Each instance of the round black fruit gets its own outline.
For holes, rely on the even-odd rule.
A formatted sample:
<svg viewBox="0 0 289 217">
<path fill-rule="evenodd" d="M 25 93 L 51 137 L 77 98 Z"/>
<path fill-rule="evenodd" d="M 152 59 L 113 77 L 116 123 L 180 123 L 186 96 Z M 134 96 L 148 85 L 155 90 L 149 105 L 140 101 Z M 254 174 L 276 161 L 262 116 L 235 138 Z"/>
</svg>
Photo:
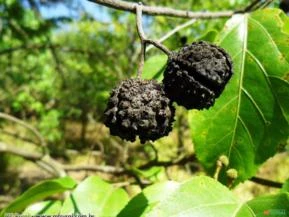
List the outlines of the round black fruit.
<svg viewBox="0 0 289 217">
<path fill-rule="evenodd" d="M 132 79 L 127 79 L 129 80 L 122 81 L 120 85 L 114 89 L 113 89 L 104 114 L 105 118 L 104 124 L 110 129 L 111 134 L 132 142 L 139 136 L 142 144 L 149 140 L 153 141 L 167 135 L 172 129 L 172 123 L 174 119 L 175 110 L 170 100 L 166 95 L 163 89 L 163 86 L 152 80 Z"/>
<path fill-rule="evenodd" d="M 202 41 L 198 42 L 195 42 L 182 48 L 177 52 L 172 52 L 169 58 L 166 69 L 165 69 L 163 82 L 165 91 L 170 99 L 174 101 L 188 109 L 202 109 L 211 107 L 214 103 L 215 99 L 219 97 L 232 75 L 232 62 L 230 57 L 225 50 L 215 45 Z"/>
</svg>

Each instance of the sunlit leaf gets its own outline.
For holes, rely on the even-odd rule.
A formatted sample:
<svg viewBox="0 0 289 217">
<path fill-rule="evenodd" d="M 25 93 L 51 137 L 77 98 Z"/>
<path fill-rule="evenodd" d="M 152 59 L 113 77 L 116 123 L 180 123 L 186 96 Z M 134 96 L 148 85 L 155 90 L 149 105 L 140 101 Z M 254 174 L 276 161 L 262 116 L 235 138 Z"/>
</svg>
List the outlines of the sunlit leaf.
<svg viewBox="0 0 289 217">
<path fill-rule="evenodd" d="M 70 196 L 70 197 L 65 200 L 60 214 L 83 214 L 87 215 L 90 214 L 96 217 L 112 216 L 111 217 L 118 215 L 116 214 L 125 206 L 128 201 L 128 195 L 124 190 L 120 188 L 116 188 L 106 182 L 95 176 L 91 176 L 78 185 L 77 187 Z"/>
<path fill-rule="evenodd" d="M 182 183 L 179 183 L 171 181 L 163 183 L 156 184 L 147 188 L 131 200 L 128 204 L 117 217 L 179 217 L 186 216 L 209 217 L 231 217 L 235 216 L 242 217 L 249 217 L 253 216 L 247 206 L 240 203 L 230 191 L 219 183 L 211 178 L 201 176 L 199 177 L 195 177 Z"/>
<path fill-rule="evenodd" d="M 47 180 L 40 183 L 32 187 L 25 192 L 14 201 L 7 206 L 0 214 L 1 217 L 6 213 L 18 213 L 22 211 L 27 207 L 30 205 L 47 197 L 55 194 L 65 192 L 65 191 L 73 189 L 75 187 L 76 183 L 72 178 L 68 177 L 63 177 L 65 178 L 61 178 L 52 180 Z"/>
</svg>

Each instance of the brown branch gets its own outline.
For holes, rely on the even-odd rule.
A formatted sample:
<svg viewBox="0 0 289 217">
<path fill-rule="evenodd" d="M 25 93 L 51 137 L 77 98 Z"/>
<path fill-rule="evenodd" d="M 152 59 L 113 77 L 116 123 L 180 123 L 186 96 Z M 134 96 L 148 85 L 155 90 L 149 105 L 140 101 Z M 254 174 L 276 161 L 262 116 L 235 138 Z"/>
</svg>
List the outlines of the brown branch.
<svg viewBox="0 0 289 217">
<path fill-rule="evenodd" d="M 62 168 L 66 171 L 83 171 L 81 170 L 89 171 L 93 171 L 106 173 L 117 174 L 121 174 L 125 173 L 126 170 L 124 168 L 111 166 L 92 165 L 91 165 L 62 165 Z"/>
<path fill-rule="evenodd" d="M 142 25 L 142 11 L 144 6 L 141 3 L 136 5 L 136 23 L 138 35 L 141 41 L 140 62 L 139 60 L 138 70 L 138 74 L 137 72 L 138 77 L 140 77 L 143 70 L 144 65 L 146 48 L 146 44 L 150 44 L 156 47 L 166 54 L 168 56 L 170 56 L 171 53 L 170 50 L 160 43 L 160 42 L 149 39 L 145 36 Z"/>
<path fill-rule="evenodd" d="M 158 40 L 156 40 L 160 43 L 161 43 L 169 38 L 177 32 L 185 28 L 186 28 L 196 22 L 196 19 L 192 19 L 188 21 L 178 26 L 177 26 L 173 29 L 167 33 Z M 153 48 L 153 45 L 149 45 L 151 46 L 148 46 L 146 50 L 147 52 Z"/>
<path fill-rule="evenodd" d="M 144 7 L 140 4 L 139 3 L 136 7 L 136 23 L 138 35 L 141 41 L 141 46 L 140 57 L 138 67 L 137 77 L 140 78 L 143 70 L 145 59 L 146 41 L 146 37 L 142 27 L 142 7 Z"/>
<path fill-rule="evenodd" d="M 105 165 L 62 165 L 62 168 L 67 171 L 79 171 L 84 170 L 101 172 L 105 173 L 118 174 L 130 174 L 131 170 L 130 169 L 126 169 L 122 167 L 109 166 Z M 197 161 L 195 154 L 190 154 L 192 155 L 185 156 L 174 161 L 151 161 L 145 164 L 138 167 L 138 169 L 146 169 L 150 168 L 154 166 L 161 166 L 168 167 L 178 165 L 184 165 L 188 163 L 195 162 Z"/>
<path fill-rule="evenodd" d="M 15 155 L 23 158 L 32 162 L 33 162 L 46 171 L 54 176 L 59 177 L 65 176 L 65 171 L 64 171 L 59 163 L 51 158 L 48 154 L 44 155 L 41 154 L 36 152 L 26 151 L 22 149 L 16 148 L 11 145 L 5 144 L 7 143 L 0 142 L 0 153 L 6 153 Z"/>
<path fill-rule="evenodd" d="M 270 187 L 278 188 L 282 188 L 283 184 L 284 183 L 277 182 L 270 180 L 265 179 L 258 177 L 254 177 L 250 178 L 250 181 L 254 182 L 258 184 Z"/>
<path fill-rule="evenodd" d="M 8 145 L 5 143 L 0 142 L 0 153 L 7 153 L 12 154 L 18 156 L 20 156 L 28 160 L 35 161 L 39 160 L 43 157 L 42 154 L 36 153 L 31 153 L 31 151 L 27 151 Z"/>
<path fill-rule="evenodd" d="M 171 51 L 162 44 L 159 42 L 154 40 L 148 39 L 146 39 L 145 42 L 149 44 L 151 44 L 162 51 L 163 52 L 168 56 L 172 55 L 171 54 Z"/>
<path fill-rule="evenodd" d="M 38 139 L 42 147 L 46 147 L 46 143 L 43 137 L 42 136 L 35 128 L 21 120 L 15 117 L 8 114 L 7 114 L 0 112 L 0 118 L 8 120 L 14 122 L 31 131 Z"/>
<path fill-rule="evenodd" d="M 0 132 L 7 135 L 23 141 L 37 145 L 41 145 L 38 143 L 37 143 L 31 139 L 27 137 L 24 137 L 15 133 L 9 132 L 11 131 L 7 131 L 5 130 L 0 128 Z"/>
<path fill-rule="evenodd" d="M 184 165 L 188 163 L 195 162 L 197 161 L 195 154 L 190 154 L 192 155 L 185 156 L 174 161 L 151 161 L 137 168 L 140 169 L 146 169 L 150 168 L 154 166 L 161 166 L 168 167 L 178 165 Z"/>
<path fill-rule="evenodd" d="M 166 7 L 154 6 L 143 6 L 142 10 L 144 14 L 150 15 L 153 16 L 166 16 L 184 18 L 191 18 L 206 19 L 219 18 L 226 17 L 230 17 L 235 13 L 232 11 L 210 12 L 196 12 L 181 10 L 174 9 Z M 89 1 L 102 5 L 112 8 L 120 10 L 127 11 L 134 13 L 136 13 L 136 8 L 138 4 L 136 3 L 128 2 L 120 0 L 89 0 Z"/>
<path fill-rule="evenodd" d="M 248 12 L 254 9 L 261 1 L 259 0 L 253 0 L 255 1 L 251 1 L 253 2 L 242 10 L 238 11 L 241 12 Z"/>
</svg>

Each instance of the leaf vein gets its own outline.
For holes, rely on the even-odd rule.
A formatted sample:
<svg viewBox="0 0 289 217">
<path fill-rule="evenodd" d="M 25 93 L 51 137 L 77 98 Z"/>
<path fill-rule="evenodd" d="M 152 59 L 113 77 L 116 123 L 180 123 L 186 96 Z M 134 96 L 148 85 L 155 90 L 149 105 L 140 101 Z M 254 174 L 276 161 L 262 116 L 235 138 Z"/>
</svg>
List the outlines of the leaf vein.
<svg viewBox="0 0 289 217">
<path fill-rule="evenodd" d="M 247 126 L 241 117 L 240 116 L 238 117 L 240 121 L 248 136 L 251 144 L 254 150 L 255 150 L 256 145 L 254 144 L 252 136 Z"/>
<path fill-rule="evenodd" d="M 249 92 L 243 87 L 242 88 L 243 91 L 247 97 L 251 102 L 254 106 L 258 112 L 258 113 L 261 117 L 265 125 L 266 125 L 267 121 L 268 122 L 265 117 L 265 116 L 262 111 L 260 107 Z"/>
<path fill-rule="evenodd" d="M 248 27 L 248 20 L 247 15 L 245 15 L 246 21 L 246 22 L 243 28 L 247 28 L 244 31 L 243 40 L 243 44 L 242 51 L 243 49 L 242 61 L 240 76 L 239 87 L 238 98 L 237 109 L 236 113 L 235 122 L 233 130 L 233 134 L 231 142 L 228 153 L 228 157 L 230 160 L 230 157 L 236 134 L 236 132 L 238 124 L 238 118 L 240 110 L 241 98 L 241 92 L 242 88 L 244 71 L 245 65 L 245 60 L 247 47 Z"/>
</svg>

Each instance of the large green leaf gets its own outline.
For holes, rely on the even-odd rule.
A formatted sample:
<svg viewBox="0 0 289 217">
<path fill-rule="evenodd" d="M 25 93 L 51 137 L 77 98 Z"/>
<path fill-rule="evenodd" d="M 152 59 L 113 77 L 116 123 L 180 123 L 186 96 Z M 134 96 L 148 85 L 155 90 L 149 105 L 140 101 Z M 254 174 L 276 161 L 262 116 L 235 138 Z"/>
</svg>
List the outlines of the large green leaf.
<svg viewBox="0 0 289 217">
<path fill-rule="evenodd" d="M 173 217 L 193 216 L 202 217 L 231 217 L 235 216 L 244 217 L 249 217 L 253 216 L 251 212 L 247 206 L 240 203 L 228 189 L 216 181 L 208 177 L 200 176 L 191 179 L 180 184 L 176 182 L 171 181 L 154 185 L 147 188 L 131 200 L 128 204 L 120 213 L 117 217 Z"/>
<path fill-rule="evenodd" d="M 70 196 L 70 197 L 65 200 L 61 212 L 63 214 L 90 214 L 96 217 L 105 217 L 107 216 L 112 217 L 117 215 L 121 209 L 125 206 L 128 201 L 128 196 L 126 192 L 122 189 L 116 188 L 95 176 L 91 176 L 78 185 L 77 187 Z"/>
<path fill-rule="evenodd" d="M 265 9 L 251 14 L 237 15 L 233 16 L 227 23 L 221 35 L 219 45 L 229 52 L 233 59 L 234 71 L 234 75 L 222 94 L 213 107 L 205 111 L 192 111 L 190 114 L 190 124 L 192 131 L 196 152 L 199 159 L 208 171 L 213 172 L 215 168 L 216 162 L 220 155 L 226 155 L 229 159 L 229 164 L 228 168 L 234 168 L 238 170 L 238 181 L 244 180 L 255 174 L 257 167 L 276 152 L 278 144 L 288 138 L 289 130 L 288 124 L 289 120 L 289 43 L 289 19 L 284 13 L 279 10 L 273 9 Z M 221 173 L 222 181 L 226 183 L 225 174 L 225 170 Z"/>
<path fill-rule="evenodd" d="M 267 196 L 263 196 L 256 198 L 252 200 L 247 203 L 249 207 L 250 207 L 257 217 L 276 216 L 283 217 L 287 217 L 289 214 L 289 193 L 279 193 L 281 194 Z"/>
<path fill-rule="evenodd" d="M 76 183 L 72 178 L 68 177 L 63 177 L 65 178 L 61 178 L 52 180 L 47 180 L 40 183 L 30 188 L 4 209 L 2 211 L 0 214 L 1 217 L 6 213 L 17 213 L 22 211 L 28 206 L 49 196 L 59 193 L 65 192 L 65 191 L 73 189 L 76 185 Z"/>
</svg>

